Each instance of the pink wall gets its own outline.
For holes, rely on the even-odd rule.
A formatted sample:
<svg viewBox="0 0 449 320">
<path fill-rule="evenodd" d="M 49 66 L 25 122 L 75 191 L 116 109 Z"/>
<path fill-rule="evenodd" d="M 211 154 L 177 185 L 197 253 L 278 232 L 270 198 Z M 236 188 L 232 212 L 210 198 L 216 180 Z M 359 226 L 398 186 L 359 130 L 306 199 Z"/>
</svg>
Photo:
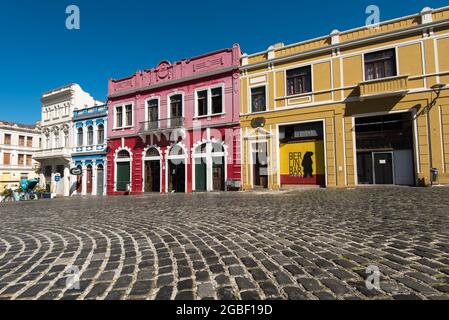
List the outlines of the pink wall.
<svg viewBox="0 0 449 320">
<path fill-rule="evenodd" d="M 167 112 L 168 96 L 176 92 L 184 94 L 184 106 L 185 128 L 191 128 L 193 124 L 195 101 L 195 89 L 224 83 L 224 115 L 198 119 L 204 126 L 213 125 L 223 123 L 238 122 L 240 113 L 239 106 L 239 93 L 240 89 L 239 78 L 239 70 L 241 54 L 240 47 L 237 43 L 232 48 L 220 50 L 171 64 L 166 61 L 161 62 L 156 68 L 137 72 L 129 77 L 116 80 L 111 79 L 108 86 L 109 106 L 109 139 L 120 136 L 138 134 L 140 127 L 140 123 L 145 121 L 145 111 L 146 99 L 153 97 L 160 97 L 159 119 L 168 118 Z M 130 102 L 134 104 L 134 128 L 113 130 L 113 122 L 114 106 Z"/>
</svg>

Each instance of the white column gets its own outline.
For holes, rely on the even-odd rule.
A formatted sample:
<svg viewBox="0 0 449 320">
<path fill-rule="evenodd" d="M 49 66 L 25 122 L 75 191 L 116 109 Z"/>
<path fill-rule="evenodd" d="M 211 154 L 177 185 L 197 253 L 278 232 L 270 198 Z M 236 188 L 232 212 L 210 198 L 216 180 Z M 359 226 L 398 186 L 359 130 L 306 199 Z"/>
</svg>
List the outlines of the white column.
<svg viewBox="0 0 449 320">
<path fill-rule="evenodd" d="M 63 180 L 64 186 L 64 196 L 70 196 L 70 188 L 71 184 L 70 183 L 70 164 L 66 164 L 64 168 L 64 176 Z"/>
<path fill-rule="evenodd" d="M 87 189 L 87 168 L 84 162 L 82 165 L 82 195 L 86 195 Z"/>
<path fill-rule="evenodd" d="M 97 195 L 97 165 L 95 161 L 92 165 L 92 176 L 93 174 L 92 181 L 92 195 L 95 196 Z"/>
</svg>

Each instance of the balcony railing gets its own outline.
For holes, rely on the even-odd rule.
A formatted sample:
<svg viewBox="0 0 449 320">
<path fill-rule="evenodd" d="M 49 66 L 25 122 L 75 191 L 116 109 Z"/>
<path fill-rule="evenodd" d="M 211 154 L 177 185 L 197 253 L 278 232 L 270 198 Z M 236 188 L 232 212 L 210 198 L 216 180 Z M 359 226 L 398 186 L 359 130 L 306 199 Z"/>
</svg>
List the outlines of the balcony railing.
<svg viewBox="0 0 449 320">
<path fill-rule="evenodd" d="M 61 148 L 45 149 L 41 150 L 35 153 L 34 157 L 32 157 L 36 160 L 44 159 L 49 158 L 67 158 L 71 157 L 71 148 L 63 147 L 59 147 Z"/>
<path fill-rule="evenodd" d="M 139 132 L 141 134 L 145 134 L 154 133 L 173 130 L 176 129 L 183 128 L 184 126 L 184 120 L 186 120 L 182 117 L 172 117 L 174 118 L 161 119 L 153 121 L 142 122 L 141 124 L 141 128 Z"/>
<path fill-rule="evenodd" d="M 378 97 L 381 96 L 404 95 L 408 92 L 408 81 L 409 75 L 403 76 L 398 76 L 386 78 L 371 80 L 359 83 L 360 91 L 360 96 L 365 99 Z"/>
</svg>

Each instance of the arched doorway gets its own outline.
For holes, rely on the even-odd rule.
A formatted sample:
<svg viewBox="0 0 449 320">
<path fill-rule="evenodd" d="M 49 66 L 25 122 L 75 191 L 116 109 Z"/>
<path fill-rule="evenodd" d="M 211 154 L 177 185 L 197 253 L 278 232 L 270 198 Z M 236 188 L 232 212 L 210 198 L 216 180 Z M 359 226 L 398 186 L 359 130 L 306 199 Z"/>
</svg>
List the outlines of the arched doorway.
<svg viewBox="0 0 449 320">
<path fill-rule="evenodd" d="M 117 154 L 116 159 L 116 191 L 122 192 L 131 191 L 127 188 L 130 187 L 131 181 L 131 158 L 130 153 L 126 150 L 122 150 Z"/>
<path fill-rule="evenodd" d="M 208 142 L 195 147 L 193 155 L 194 165 L 192 169 L 194 178 L 194 191 L 225 191 L 226 168 L 225 163 L 226 159 L 225 154 L 225 150 L 222 144 L 213 142 Z"/>
<path fill-rule="evenodd" d="M 97 194 L 98 196 L 102 196 L 104 193 L 104 168 L 103 164 L 99 164 L 97 167 Z"/>
<path fill-rule="evenodd" d="M 87 165 L 86 170 L 86 194 L 90 195 L 92 194 L 93 186 L 93 169 L 92 165 Z"/>
<path fill-rule="evenodd" d="M 184 149 L 179 145 L 174 145 L 170 150 L 169 154 L 167 158 L 167 165 L 168 177 L 167 182 L 168 186 L 167 191 L 170 192 L 177 192 L 181 193 L 186 192 L 186 155 Z"/>
<path fill-rule="evenodd" d="M 81 174 L 77 176 L 77 184 L 76 191 L 78 195 L 81 195 L 82 193 L 83 183 L 83 179 L 82 174 Z M 80 165 L 77 166 L 78 169 L 82 170 L 82 166 Z"/>
<path fill-rule="evenodd" d="M 161 192 L 161 157 L 159 151 L 154 147 L 150 147 L 146 152 L 144 156 L 144 192 Z"/>
</svg>

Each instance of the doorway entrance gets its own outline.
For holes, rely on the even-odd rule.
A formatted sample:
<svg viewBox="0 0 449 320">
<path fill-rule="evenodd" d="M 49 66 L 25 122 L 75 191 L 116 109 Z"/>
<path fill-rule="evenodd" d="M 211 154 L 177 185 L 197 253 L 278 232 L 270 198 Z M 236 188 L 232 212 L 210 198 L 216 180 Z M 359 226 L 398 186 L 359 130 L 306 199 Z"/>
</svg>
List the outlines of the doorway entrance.
<svg viewBox="0 0 449 320">
<path fill-rule="evenodd" d="M 167 158 L 167 166 L 168 172 L 167 176 L 168 180 L 167 181 L 168 185 L 167 191 L 170 192 L 182 193 L 186 192 L 186 155 L 183 149 L 180 145 L 174 145 L 170 150 L 169 155 Z"/>
<path fill-rule="evenodd" d="M 82 174 L 81 174 L 77 176 L 77 184 L 76 191 L 78 195 L 81 195 L 82 193 L 82 187 L 83 183 Z M 82 167 L 80 166 L 76 167 L 82 172 Z"/>
<path fill-rule="evenodd" d="M 357 150 L 357 160 L 358 184 L 397 185 L 415 185 L 414 155 L 413 136 L 413 118 L 411 112 L 404 112 L 384 115 L 363 117 L 355 119 L 355 123 Z"/>
<path fill-rule="evenodd" d="M 92 165 L 88 165 L 87 168 L 86 176 L 87 174 L 86 189 L 87 189 L 86 192 L 89 196 L 90 195 L 92 194 L 93 186 L 93 170 Z"/>
<path fill-rule="evenodd" d="M 160 168 L 161 170 L 160 161 L 158 160 L 154 160 L 150 161 L 145 161 L 145 192 L 160 192 Z"/>
<path fill-rule="evenodd" d="M 195 147 L 192 155 L 194 162 L 193 170 L 194 182 L 194 191 L 225 191 L 226 169 L 226 156 L 225 147 L 222 143 L 214 142 L 207 142 Z"/>
<path fill-rule="evenodd" d="M 116 190 L 121 192 L 132 191 L 129 190 L 131 182 L 131 158 L 130 154 L 127 150 L 123 150 L 118 153 L 116 161 Z"/>
<path fill-rule="evenodd" d="M 97 167 L 97 195 L 100 196 L 104 195 L 104 166 L 101 164 L 100 163 Z"/>
<path fill-rule="evenodd" d="M 255 188 L 268 188 L 268 149 L 268 145 L 265 141 L 264 143 L 255 143 L 253 147 L 252 153 L 253 169 L 253 184 Z"/>
</svg>

